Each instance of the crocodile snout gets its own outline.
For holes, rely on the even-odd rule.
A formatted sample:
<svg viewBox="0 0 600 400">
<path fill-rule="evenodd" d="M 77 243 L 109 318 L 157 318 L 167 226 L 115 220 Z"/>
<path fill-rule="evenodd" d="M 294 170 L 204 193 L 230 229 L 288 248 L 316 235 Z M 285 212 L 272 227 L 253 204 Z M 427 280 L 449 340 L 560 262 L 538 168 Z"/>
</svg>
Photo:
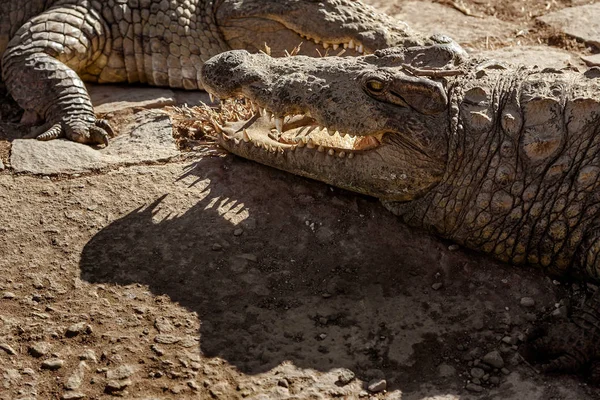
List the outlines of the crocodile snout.
<svg viewBox="0 0 600 400">
<path fill-rule="evenodd" d="M 240 89 L 253 83 L 264 79 L 264 67 L 263 57 L 256 54 L 252 55 L 248 52 L 244 50 L 232 50 L 213 57 L 204 64 L 201 71 L 201 82 L 204 88 L 214 94 L 222 98 L 231 97 Z M 264 58 L 269 58 L 265 54 Z"/>
</svg>

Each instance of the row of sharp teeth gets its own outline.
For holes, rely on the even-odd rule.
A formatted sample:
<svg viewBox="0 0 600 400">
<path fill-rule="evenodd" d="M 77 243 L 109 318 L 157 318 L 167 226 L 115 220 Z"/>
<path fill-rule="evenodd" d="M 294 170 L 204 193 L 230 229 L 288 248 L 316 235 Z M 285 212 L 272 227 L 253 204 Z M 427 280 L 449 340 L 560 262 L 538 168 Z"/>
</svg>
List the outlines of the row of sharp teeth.
<svg viewBox="0 0 600 400">
<path fill-rule="evenodd" d="M 362 54 L 364 52 L 364 48 L 362 44 L 354 42 L 351 38 L 349 42 L 339 43 L 331 43 L 312 38 L 306 35 L 300 34 L 301 37 L 307 40 L 311 41 L 316 44 L 320 44 L 324 49 L 328 49 L 331 47 L 334 51 L 341 47 L 344 49 L 353 49 Z"/>
<path fill-rule="evenodd" d="M 328 148 L 322 145 L 317 145 L 312 138 L 308 138 L 304 137 L 303 139 L 296 141 L 296 145 L 275 146 L 262 142 L 251 139 L 246 129 L 244 128 L 242 138 L 244 139 L 233 138 L 223 134 L 224 137 L 228 140 L 233 140 L 236 145 L 242 144 L 242 140 L 245 143 L 253 142 L 255 147 L 261 147 L 265 150 L 274 153 L 284 154 L 287 151 L 293 151 L 299 148 L 305 147 L 309 149 L 316 149 L 317 152 L 324 153 L 333 157 L 353 159 L 355 155 L 353 152 L 338 149 Z"/>
<path fill-rule="evenodd" d="M 343 132 L 318 125 L 307 125 L 297 128 L 296 136 L 292 138 L 284 138 L 282 143 L 281 135 L 284 133 L 284 124 L 295 116 L 304 117 L 310 117 L 310 113 L 280 116 L 274 116 L 274 113 L 260 106 L 248 98 L 243 98 L 255 115 L 267 116 L 269 120 L 274 120 L 275 126 L 267 136 L 273 141 L 278 142 L 278 146 L 251 139 L 246 129 L 243 130 L 242 139 L 230 137 L 223 132 L 221 126 L 216 125 L 227 140 L 233 140 L 236 145 L 252 142 L 255 147 L 261 147 L 265 150 L 275 153 L 283 154 L 288 150 L 294 150 L 305 147 L 309 149 L 316 149 L 316 151 L 340 158 L 347 158 L 351 159 L 355 156 L 354 151 L 367 149 L 379 146 L 382 140 L 383 134 L 372 136 L 359 136 Z M 317 143 L 308 135 L 321 132 L 326 133 L 332 137 L 337 135 L 342 138 L 348 137 L 352 140 L 361 140 L 361 149 L 345 149 L 331 148 Z M 212 102 L 214 102 L 214 96 L 209 93 Z"/>
</svg>

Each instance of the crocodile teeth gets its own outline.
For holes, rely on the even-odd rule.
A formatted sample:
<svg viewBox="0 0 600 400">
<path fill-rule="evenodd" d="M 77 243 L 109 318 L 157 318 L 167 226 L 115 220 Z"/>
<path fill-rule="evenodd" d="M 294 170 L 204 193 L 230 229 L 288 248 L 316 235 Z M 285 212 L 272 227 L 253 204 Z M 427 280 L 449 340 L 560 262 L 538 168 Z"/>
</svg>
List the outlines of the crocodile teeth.
<svg viewBox="0 0 600 400">
<path fill-rule="evenodd" d="M 245 143 L 246 141 L 246 143 L 250 141 L 251 140 L 246 129 L 244 129 L 243 132 L 243 139 Z"/>
<path fill-rule="evenodd" d="M 338 157 L 340 158 L 344 158 L 346 155 L 347 154 L 343 151 L 341 151 L 338 153 Z"/>
<path fill-rule="evenodd" d="M 313 139 L 311 138 L 309 138 L 307 143 L 306 147 L 310 149 L 315 148 L 315 143 Z"/>
<path fill-rule="evenodd" d="M 275 120 L 275 126 L 278 132 L 281 133 L 282 133 L 283 129 L 283 122 L 284 124 L 283 118 L 280 117 L 276 117 Z"/>
<path fill-rule="evenodd" d="M 358 53 L 363 53 L 363 46 L 362 44 L 356 47 L 358 48 L 356 49 Z"/>
<path fill-rule="evenodd" d="M 211 103 L 214 103 L 215 101 L 214 95 L 211 93 L 209 93 L 209 96 Z"/>
<path fill-rule="evenodd" d="M 351 39 L 349 42 L 347 47 L 350 49 L 354 49 L 355 48 L 355 44 L 353 40 Z"/>
<path fill-rule="evenodd" d="M 327 153 L 328 155 L 333 156 L 335 155 L 335 151 L 333 149 L 329 149 Z"/>
<path fill-rule="evenodd" d="M 337 50 L 339 48 L 339 44 L 335 44 L 332 46 L 333 50 Z"/>
</svg>

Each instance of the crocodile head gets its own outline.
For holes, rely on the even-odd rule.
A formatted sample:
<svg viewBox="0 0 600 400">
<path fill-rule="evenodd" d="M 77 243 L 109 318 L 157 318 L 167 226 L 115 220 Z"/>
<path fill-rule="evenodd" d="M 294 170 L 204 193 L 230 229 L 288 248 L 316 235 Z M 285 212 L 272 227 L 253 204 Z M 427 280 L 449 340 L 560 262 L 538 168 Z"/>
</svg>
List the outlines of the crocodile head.
<svg viewBox="0 0 600 400">
<path fill-rule="evenodd" d="M 220 127 L 219 143 L 234 154 L 293 173 L 323 181 L 333 185 L 386 200 L 405 201 L 413 199 L 425 193 L 440 180 L 446 165 L 449 126 L 448 103 L 444 80 L 420 77 L 415 67 L 446 68 L 454 61 L 454 53 L 443 46 L 386 49 L 369 56 L 312 58 L 302 56 L 275 58 L 262 54 L 250 54 L 245 51 L 230 51 L 210 59 L 202 69 L 203 87 L 220 98 L 245 98 L 257 112 L 250 120 L 228 123 Z"/>
<path fill-rule="evenodd" d="M 436 35 L 429 37 L 420 36 L 409 29 L 407 25 L 388 16 L 357 0 L 279 0 L 275 1 L 253 0 L 223 0 L 216 4 L 216 18 L 217 24 L 225 40 L 232 49 L 246 49 L 253 52 L 265 49 L 265 44 L 269 47 L 273 56 L 284 56 L 286 51 L 290 52 L 300 44 L 299 54 L 313 56 L 329 54 L 336 55 L 343 51 L 344 55 L 353 56 L 395 46 L 410 46 L 453 42 L 457 50 L 466 56 L 463 50 L 446 36 Z"/>
</svg>

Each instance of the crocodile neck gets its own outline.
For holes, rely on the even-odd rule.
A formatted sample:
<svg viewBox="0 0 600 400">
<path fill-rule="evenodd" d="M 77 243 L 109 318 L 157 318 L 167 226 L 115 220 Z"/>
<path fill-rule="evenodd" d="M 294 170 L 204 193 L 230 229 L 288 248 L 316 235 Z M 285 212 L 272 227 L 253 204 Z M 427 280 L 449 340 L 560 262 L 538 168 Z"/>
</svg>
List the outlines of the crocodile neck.
<svg viewBox="0 0 600 400">
<path fill-rule="evenodd" d="M 449 124 L 449 158 L 446 174 L 438 186 L 424 197 L 412 203 L 387 205 L 394 212 L 401 215 L 410 225 L 423 227 L 471 248 L 490 253 L 502 260 L 516 264 L 533 264 L 554 275 L 567 276 L 571 275 L 598 278 L 598 267 L 594 259 L 597 252 L 594 246 L 598 240 L 600 167 L 600 84 L 578 74 L 568 72 L 520 70 L 509 74 L 496 70 L 474 73 L 450 84 L 451 106 Z"/>
</svg>

